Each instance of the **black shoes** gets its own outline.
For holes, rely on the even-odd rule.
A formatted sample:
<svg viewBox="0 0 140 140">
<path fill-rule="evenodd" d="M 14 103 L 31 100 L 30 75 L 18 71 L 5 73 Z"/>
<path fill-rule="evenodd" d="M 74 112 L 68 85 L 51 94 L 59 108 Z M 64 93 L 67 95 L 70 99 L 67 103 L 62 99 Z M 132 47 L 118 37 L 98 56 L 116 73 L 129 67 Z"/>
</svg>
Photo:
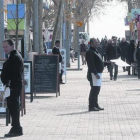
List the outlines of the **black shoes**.
<svg viewBox="0 0 140 140">
<path fill-rule="evenodd" d="M 98 106 L 98 107 L 89 108 L 89 111 L 100 111 L 105 109 L 103 108 L 102 108 Z"/>
<path fill-rule="evenodd" d="M 110 80 L 113 80 L 113 78 L 115 82 L 117 80 L 117 78 L 110 77 Z"/>
<path fill-rule="evenodd" d="M 64 82 L 60 82 L 60 84 L 66 84 Z"/>
<path fill-rule="evenodd" d="M 98 106 L 99 107 L 95 107 L 100 110 L 104 110 L 104 108 L 102 108 Z"/>
<path fill-rule="evenodd" d="M 89 111 L 99 111 L 99 109 L 95 107 L 91 108 L 89 108 Z"/>
<path fill-rule="evenodd" d="M 4 135 L 4 137 L 15 137 L 23 135 L 23 133 L 12 133 L 8 132 L 10 133 Z"/>
<path fill-rule="evenodd" d="M 19 129 L 15 129 L 12 127 L 9 133 L 4 135 L 4 137 L 15 137 L 23 135 L 22 128 L 22 127 L 17 128 Z"/>
<path fill-rule="evenodd" d="M 116 79 L 118 78 L 114 78 L 114 81 L 118 80 Z"/>
</svg>

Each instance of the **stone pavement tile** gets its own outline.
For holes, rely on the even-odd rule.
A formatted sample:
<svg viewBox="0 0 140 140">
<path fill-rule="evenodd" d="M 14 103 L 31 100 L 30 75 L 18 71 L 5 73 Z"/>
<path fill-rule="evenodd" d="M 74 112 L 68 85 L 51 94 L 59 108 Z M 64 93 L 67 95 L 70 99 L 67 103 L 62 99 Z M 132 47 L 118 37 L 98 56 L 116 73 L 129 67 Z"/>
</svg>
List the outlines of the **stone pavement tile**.
<svg viewBox="0 0 140 140">
<path fill-rule="evenodd" d="M 65 85 L 61 85 L 61 96 L 56 99 L 55 94 L 39 95 L 38 93 L 31 104 L 28 97 L 26 100 L 27 114 L 21 118 L 21 123 L 23 127 L 24 135 L 21 137 L 10 139 L 27 139 L 32 140 L 36 139 L 43 140 L 41 139 L 52 140 L 140 140 L 140 114 L 139 110 L 140 104 L 140 85 L 139 87 L 140 80 L 138 80 L 136 76 L 127 76 L 127 73 L 123 73 L 121 68 L 119 70 L 118 81 L 110 81 L 109 75 L 105 69 L 103 76 L 103 83 L 99 97 L 99 102 L 100 106 L 105 108 L 105 111 L 95 112 L 88 112 L 88 99 L 90 88 L 89 84 L 86 78 L 86 74 L 87 70 L 86 66 L 82 66 L 84 70 L 80 71 L 67 71 L 67 82 Z M 9 131 L 10 127 L 11 126 L 5 127 L 5 118 L 0 119 L 0 139 L 2 139 L 3 135 Z"/>
</svg>

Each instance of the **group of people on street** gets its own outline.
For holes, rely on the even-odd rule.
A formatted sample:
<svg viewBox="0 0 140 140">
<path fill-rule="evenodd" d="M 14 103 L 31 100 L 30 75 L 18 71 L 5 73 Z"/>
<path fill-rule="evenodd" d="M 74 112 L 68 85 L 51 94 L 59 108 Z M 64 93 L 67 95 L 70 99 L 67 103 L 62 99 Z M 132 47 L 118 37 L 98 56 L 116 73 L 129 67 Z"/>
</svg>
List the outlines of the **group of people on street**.
<svg viewBox="0 0 140 140">
<path fill-rule="evenodd" d="M 124 38 L 118 43 L 116 38 L 113 38 L 107 41 L 104 45 L 104 50 L 106 55 L 103 62 L 103 56 L 101 52 L 99 53 L 98 49 L 99 45 L 100 45 L 98 40 L 94 38 L 90 38 L 90 46 L 87 50 L 87 46 L 84 44 L 84 40 L 80 46 L 80 49 L 83 65 L 87 63 L 88 70 L 87 74 L 87 78 L 90 84 L 91 88 L 89 96 L 89 103 L 88 110 L 91 111 L 100 111 L 105 109 L 101 107 L 100 107 L 98 102 L 98 98 L 101 87 L 102 73 L 104 69 L 105 66 L 108 66 L 108 69 L 110 73 L 110 80 L 117 80 L 118 68 L 118 66 L 109 60 L 118 59 L 120 56 L 123 61 L 125 61 L 131 65 L 134 61 L 137 62 L 138 70 L 138 77 L 140 80 L 140 40 L 138 43 L 136 48 L 136 46 L 134 40 L 131 40 L 129 44 Z M 3 83 L 6 87 L 10 88 L 10 96 L 6 98 L 7 102 L 7 106 L 10 113 L 10 115 L 12 119 L 12 126 L 9 132 L 10 133 L 5 134 L 5 137 L 12 137 L 19 136 L 23 135 L 23 131 L 21 126 L 20 123 L 20 106 L 19 99 L 22 88 L 23 80 L 23 70 L 24 68 L 23 61 L 22 57 L 19 52 L 15 50 L 14 43 L 11 39 L 8 39 L 3 41 L 3 48 L 6 55 L 7 53 L 7 59 L 3 65 L 3 67 L 1 75 L 1 79 Z M 59 50 L 60 46 L 60 41 L 56 39 L 55 45 L 52 51 L 53 54 L 58 54 L 59 56 L 59 63 L 62 63 L 62 57 Z M 128 71 L 128 75 L 132 74 L 130 73 L 130 67 L 127 68 L 123 67 L 123 71 Z M 63 70 L 61 70 L 60 77 L 60 83 L 64 85 L 62 78 Z M 115 68 L 114 71 L 114 76 L 113 73 L 113 67 Z"/>
<path fill-rule="evenodd" d="M 120 57 L 121 57 L 121 59 L 131 65 L 134 61 L 137 62 L 138 72 L 138 77 L 140 80 L 140 40 L 138 43 L 136 48 L 134 40 L 131 40 L 129 44 L 124 37 L 122 40 L 118 42 L 116 37 L 115 37 L 107 41 L 106 40 L 105 49 L 106 57 L 104 62 L 100 53 L 99 54 L 97 47 L 98 49 L 99 44 L 97 40 L 98 39 L 92 38 L 90 40 L 90 47 L 86 53 L 86 59 L 88 68 L 87 77 L 88 80 L 90 84 L 91 88 L 89 96 L 89 111 L 100 111 L 105 109 L 99 106 L 98 100 L 98 96 L 101 88 L 101 86 L 102 73 L 104 69 L 104 66 L 109 66 L 108 69 L 110 73 L 110 80 L 115 79 L 113 80 L 117 80 L 118 68 L 118 66 L 110 61 L 110 60 L 117 59 Z M 124 68 L 126 67 L 123 67 L 123 71 L 128 71 L 128 75 L 130 75 L 130 67 Z M 113 67 L 115 68 L 114 73 L 114 77 L 113 74 Z"/>
<path fill-rule="evenodd" d="M 138 78 L 140 78 L 139 63 L 139 58 L 138 56 L 140 43 L 138 42 L 137 46 L 134 40 L 130 40 L 130 42 L 126 41 L 125 37 L 124 39 L 123 37 L 121 41 L 120 38 L 117 41 L 117 37 L 111 37 L 113 38 L 108 40 L 106 39 L 102 39 L 101 43 L 99 43 L 97 50 L 101 50 L 99 52 L 104 60 L 105 61 L 109 61 L 114 59 L 118 59 L 120 57 L 122 61 L 123 61 L 130 65 L 131 66 L 123 67 L 123 71 L 126 72 L 127 70 L 129 76 L 130 75 L 132 74 L 132 67 L 131 67 L 133 63 L 137 63 L 138 74 Z M 107 66 L 110 74 L 110 80 L 117 80 L 118 70 L 118 66 L 112 63 L 111 64 Z M 114 76 L 113 73 L 113 67 L 114 69 Z"/>
</svg>

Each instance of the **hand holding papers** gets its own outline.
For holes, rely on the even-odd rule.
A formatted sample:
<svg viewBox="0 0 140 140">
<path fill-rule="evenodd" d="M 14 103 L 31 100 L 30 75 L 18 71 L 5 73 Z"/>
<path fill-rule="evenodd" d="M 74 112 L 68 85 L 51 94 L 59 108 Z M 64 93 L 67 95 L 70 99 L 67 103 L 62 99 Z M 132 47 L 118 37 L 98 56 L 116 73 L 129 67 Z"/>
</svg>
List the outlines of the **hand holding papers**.
<svg viewBox="0 0 140 140">
<path fill-rule="evenodd" d="M 120 59 L 115 59 L 113 60 L 109 60 L 112 62 L 121 67 L 130 66 L 130 65 Z"/>
<path fill-rule="evenodd" d="M 91 72 L 92 78 L 93 86 L 101 86 L 102 80 L 102 73 L 98 73 L 98 77 L 97 77 L 92 73 Z"/>
<path fill-rule="evenodd" d="M 5 86 L 4 94 L 3 97 L 4 99 L 10 96 L 10 88 Z"/>
</svg>

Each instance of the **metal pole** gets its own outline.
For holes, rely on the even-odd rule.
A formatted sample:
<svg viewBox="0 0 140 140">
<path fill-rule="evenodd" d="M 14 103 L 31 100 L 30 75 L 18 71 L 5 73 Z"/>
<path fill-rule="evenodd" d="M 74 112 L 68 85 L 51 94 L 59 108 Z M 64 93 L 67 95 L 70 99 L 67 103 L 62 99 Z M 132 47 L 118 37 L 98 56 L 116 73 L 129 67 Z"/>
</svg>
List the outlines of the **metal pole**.
<svg viewBox="0 0 140 140">
<path fill-rule="evenodd" d="M 4 35 L 4 11 L 2 11 L 3 7 L 4 7 L 3 2 L 3 0 L 0 0 L 0 58 L 4 58 L 4 52 L 2 47 L 2 43 L 5 38 Z"/>
<path fill-rule="evenodd" d="M 130 13 L 132 8 L 132 0 L 128 0 L 128 13 Z M 130 41 L 131 39 L 131 26 L 130 28 Z"/>
<path fill-rule="evenodd" d="M 43 0 L 40 0 L 38 4 L 38 15 L 39 13 L 38 20 L 38 25 L 39 27 L 38 28 L 39 32 L 38 30 L 39 35 L 39 39 L 38 37 L 39 43 L 39 53 L 42 54 L 43 54 L 43 42 L 42 29 L 42 21 L 43 7 Z"/>
<path fill-rule="evenodd" d="M 63 45 L 66 50 L 66 63 L 67 67 L 70 67 L 70 47 L 69 32 L 69 23 L 70 25 L 69 21 L 64 18 L 64 23 L 63 26 L 64 26 L 63 29 L 63 43 L 64 41 Z M 68 6 L 69 2 L 69 1 L 64 0 L 64 9 L 66 9 L 67 13 L 71 12 L 69 11 L 70 9 L 69 8 L 69 4 Z M 64 13 L 64 17 L 66 16 Z"/>
<path fill-rule="evenodd" d="M 18 12 L 19 6 L 19 1 L 17 0 L 16 3 L 16 45 L 15 46 L 17 50 L 18 48 L 18 31 L 19 27 L 18 29 L 19 23 L 18 24 L 19 20 L 18 18 L 20 17 L 18 16 L 19 14 L 19 10 Z"/>
<path fill-rule="evenodd" d="M 89 35 L 89 19 L 88 17 L 87 24 L 87 32 Z"/>
<path fill-rule="evenodd" d="M 38 39 L 39 35 L 38 30 L 38 0 L 33 0 L 33 51 L 35 52 L 39 52 L 39 44 Z"/>
<path fill-rule="evenodd" d="M 78 48 L 78 70 L 80 70 L 80 52 L 79 39 L 79 31 L 80 27 L 78 25 L 77 29 L 78 31 L 77 32 L 78 38 L 77 36 L 78 41 L 78 45 L 77 43 L 78 46 L 77 45 Z"/>
</svg>

